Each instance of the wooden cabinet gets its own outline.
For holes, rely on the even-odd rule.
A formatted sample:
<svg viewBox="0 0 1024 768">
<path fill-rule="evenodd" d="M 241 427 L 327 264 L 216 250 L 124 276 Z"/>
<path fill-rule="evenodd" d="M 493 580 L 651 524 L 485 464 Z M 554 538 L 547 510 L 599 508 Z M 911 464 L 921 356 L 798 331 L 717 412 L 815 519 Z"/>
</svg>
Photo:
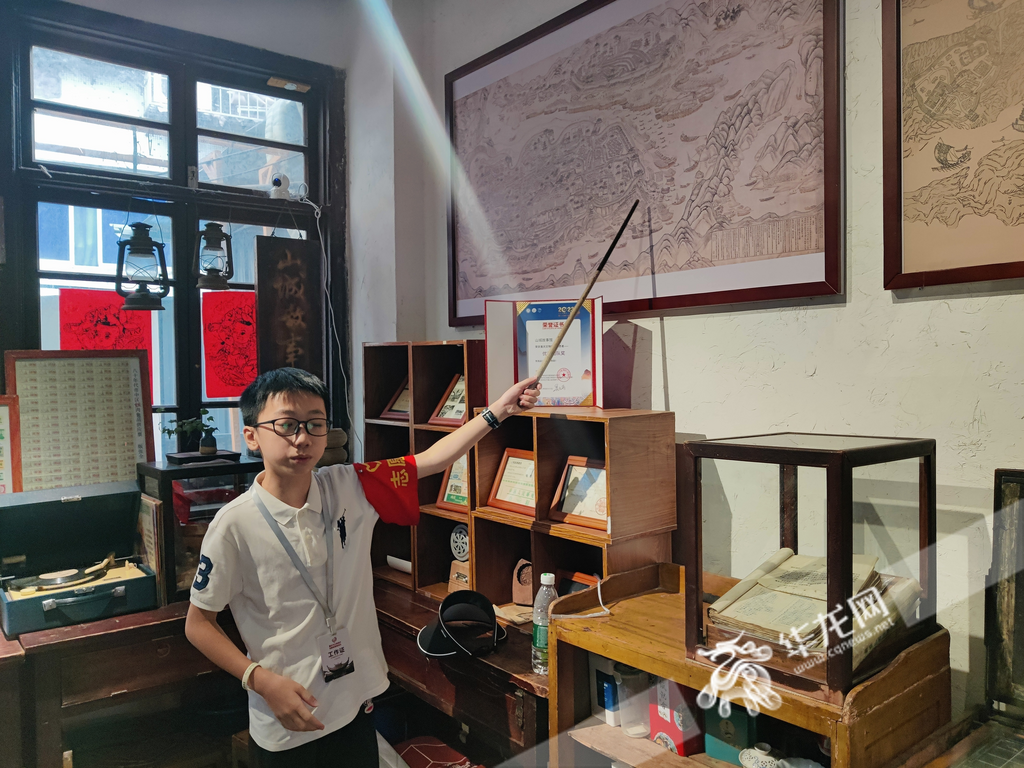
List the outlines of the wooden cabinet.
<svg viewBox="0 0 1024 768">
<path fill-rule="evenodd" d="M 0 631 L 0 768 L 22 768 L 21 699 L 22 689 L 20 683 L 24 662 L 24 652 L 20 644 L 15 640 L 8 640 Z"/>
<path fill-rule="evenodd" d="M 579 572 L 604 576 L 671 559 L 671 536 L 676 527 L 676 504 L 674 475 L 674 414 L 670 412 L 588 408 L 538 408 L 505 420 L 500 428 L 489 433 L 475 447 L 476 503 L 471 513 L 471 558 L 474 587 L 498 605 L 511 602 L 511 571 L 520 558 L 532 561 L 534 573 Z M 603 464 L 608 526 L 603 530 L 555 519 L 549 514 L 569 456 L 580 456 Z M 531 516 L 486 505 L 504 454 L 509 447 L 534 454 L 535 513 Z M 534 595 L 539 587 L 539 579 L 534 578 Z"/>
<path fill-rule="evenodd" d="M 467 414 L 485 403 L 484 342 L 479 340 L 364 344 L 364 461 L 392 458 L 425 450 L 458 427 L 429 424 L 429 420 L 457 374 L 466 376 Z M 469 514 L 439 509 L 436 504 L 443 476 L 439 473 L 420 480 L 418 491 L 421 508 L 421 522 L 415 529 L 379 522 L 375 528 L 371 554 L 375 577 L 438 599 L 446 595 L 451 559 L 449 538 L 458 523 L 469 525 Z M 406 421 L 380 417 L 403 385 L 409 386 L 410 416 Z M 387 565 L 388 556 L 411 562 L 412 573 L 406 574 Z"/>
<path fill-rule="evenodd" d="M 421 523 L 414 529 L 378 523 L 371 552 L 375 576 L 441 601 L 447 594 L 452 556 L 448 542 L 457 524 L 468 525 L 470 538 L 470 586 L 499 605 L 511 602 L 512 572 L 520 558 L 532 562 L 534 573 L 564 571 L 604 576 L 671 558 L 671 535 L 676 526 L 674 415 L 669 412 L 588 408 L 540 408 L 509 418 L 482 439 L 469 455 L 471 510 L 461 513 L 437 507 L 443 473 L 420 479 Z M 486 404 L 484 342 L 477 339 L 447 342 L 404 342 L 364 345 L 365 460 L 383 459 L 423 451 L 457 428 L 427 423 L 456 375 L 465 374 L 468 414 L 479 413 Z M 603 529 L 552 519 L 550 510 L 569 456 L 581 456 L 603 464 L 609 525 Z M 530 516 L 486 506 L 506 447 L 534 453 L 535 514 Z M 408 422 L 381 417 L 402 385 L 408 385 L 411 410 Z M 387 555 L 412 562 L 412 574 L 405 574 L 387 566 Z"/>
<path fill-rule="evenodd" d="M 617 729 L 587 721 L 590 714 L 587 653 L 591 652 L 630 665 L 696 690 L 708 685 L 717 667 L 700 658 L 688 658 L 686 651 L 685 577 L 683 568 L 672 564 L 658 564 L 608 578 L 602 584 L 602 599 L 612 612 L 608 617 L 553 619 L 549 628 L 550 655 L 549 700 L 552 768 L 589 765 L 593 759 L 591 748 L 599 748 L 605 756 L 628 760 L 634 741 Z M 780 707 L 769 714 L 774 718 L 831 739 L 831 768 L 880 768 L 950 721 L 949 633 L 942 629 L 902 651 L 883 669 L 845 694 L 840 702 L 824 702 L 773 681 L 772 688 L 781 697 Z M 587 614 L 599 609 L 595 588 L 560 598 L 552 607 L 553 614 Z M 702 755 L 687 759 L 662 751 L 657 765 L 668 768 L 700 765 L 725 767 L 729 765 Z M 743 706 L 742 698 L 732 705 Z"/>
<path fill-rule="evenodd" d="M 28 720 L 33 723 L 35 763 L 36 768 L 60 768 L 66 743 L 68 723 L 78 716 L 96 713 L 118 705 L 173 692 L 209 690 L 210 686 L 226 681 L 233 692 L 237 684 L 192 646 L 183 635 L 188 603 L 180 602 L 156 610 L 22 635 L 19 640 L 25 652 L 32 692 Z M 241 643 L 233 624 L 225 617 L 224 624 L 229 637 L 241 648 Z"/>
</svg>

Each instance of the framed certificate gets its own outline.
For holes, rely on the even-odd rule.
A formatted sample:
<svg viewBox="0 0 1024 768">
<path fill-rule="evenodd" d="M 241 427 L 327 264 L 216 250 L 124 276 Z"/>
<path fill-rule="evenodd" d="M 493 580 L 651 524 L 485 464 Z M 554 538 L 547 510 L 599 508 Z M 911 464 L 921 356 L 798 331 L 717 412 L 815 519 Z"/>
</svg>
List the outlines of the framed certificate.
<svg viewBox="0 0 1024 768">
<path fill-rule="evenodd" d="M 445 471 L 437 501 L 437 506 L 443 509 L 459 512 L 468 512 L 470 508 L 469 473 L 469 462 L 468 455 L 463 455 L 450 466 Z"/>
<path fill-rule="evenodd" d="M 489 506 L 534 517 L 536 504 L 535 479 L 535 457 L 533 452 L 507 448 L 492 486 L 488 501 Z"/>
<path fill-rule="evenodd" d="M 0 494 L 7 493 L 22 492 L 22 485 L 20 439 L 20 427 L 18 397 L 11 395 L 0 395 Z"/>
<path fill-rule="evenodd" d="M 556 492 L 549 516 L 553 520 L 572 523 L 606 531 L 608 518 L 607 507 L 607 484 L 603 462 L 579 456 L 569 456 Z"/>
<path fill-rule="evenodd" d="M 600 299 L 586 299 L 562 340 L 541 380 L 542 387 L 539 404 L 545 406 L 601 406 L 598 381 L 601 375 L 599 356 L 596 349 L 601 340 Z M 566 319 L 575 305 L 575 301 L 535 301 L 531 302 L 515 302 L 514 344 L 515 348 L 515 382 L 535 375 L 563 327 Z"/>
<path fill-rule="evenodd" d="M 428 422 L 429 424 L 443 426 L 460 426 L 466 422 L 467 414 L 467 407 L 465 377 L 463 374 L 457 374 L 448 387 L 443 398 L 437 406 Z"/>
<path fill-rule="evenodd" d="M 411 409 L 411 394 L 408 382 L 408 377 L 406 377 L 383 411 L 380 415 L 380 419 L 388 419 L 398 421 L 409 421 Z"/>
</svg>

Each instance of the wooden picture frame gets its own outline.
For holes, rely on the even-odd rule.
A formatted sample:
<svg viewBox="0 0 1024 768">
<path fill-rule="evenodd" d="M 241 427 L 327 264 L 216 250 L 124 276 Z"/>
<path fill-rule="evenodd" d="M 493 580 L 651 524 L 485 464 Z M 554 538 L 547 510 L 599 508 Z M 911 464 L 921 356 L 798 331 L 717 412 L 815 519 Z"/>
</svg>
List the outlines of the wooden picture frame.
<svg viewBox="0 0 1024 768">
<path fill-rule="evenodd" d="M 538 289 L 559 286 L 571 294 L 586 282 L 635 198 L 641 202 L 597 289 L 609 314 L 841 294 L 843 288 L 844 190 L 842 2 L 825 2 L 816 16 L 769 18 L 772 7 L 758 0 L 737 7 L 672 0 L 656 8 L 643 0 L 588 0 L 444 76 L 446 121 L 453 148 L 448 220 L 449 325 L 482 325 L 484 299 L 531 300 Z M 688 87 L 686 67 L 697 67 L 702 76 Z M 770 91 L 780 99 L 769 106 L 762 95 Z M 754 122 L 743 118 L 752 110 L 764 116 Z M 579 158 L 602 157 L 596 168 Z M 713 224 L 702 219 L 717 210 Z M 643 146 L 633 136 L 649 137 Z"/>
<path fill-rule="evenodd" d="M 536 517 L 535 455 L 533 451 L 528 451 L 511 448 L 506 448 L 487 501 L 488 506 L 525 515 L 532 517 Z M 525 467 L 522 463 L 528 461 L 533 465 L 533 469 L 530 473 L 534 482 L 533 493 L 534 505 L 532 506 L 500 497 L 504 494 L 508 496 L 514 496 L 513 489 L 508 483 L 503 491 L 502 481 L 510 479 L 505 477 L 510 462 L 517 470 L 521 469 L 525 471 Z M 521 475 L 517 475 L 516 480 L 522 480 Z"/>
<path fill-rule="evenodd" d="M 297 367 L 325 379 L 324 310 L 321 243 L 317 241 L 266 236 L 256 236 L 256 278 L 255 282 L 258 368 L 261 373 L 284 366 Z"/>
<path fill-rule="evenodd" d="M 605 531 L 608 527 L 607 498 L 607 481 L 604 462 L 581 456 L 569 456 L 567 460 L 549 512 L 549 518 L 559 522 L 565 522 Z M 604 516 L 600 518 L 564 511 L 565 500 L 571 484 L 570 478 L 573 474 L 573 468 L 583 468 L 584 472 L 591 470 L 601 473 L 595 481 L 603 488 L 603 494 L 598 494 L 604 499 Z"/>
<path fill-rule="evenodd" d="M 392 397 L 383 411 L 379 416 L 380 419 L 408 422 L 411 418 L 412 404 L 412 397 L 408 377 L 405 377 L 402 383 Z M 407 403 L 409 409 L 404 411 L 398 410 L 393 410 L 394 406 L 403 404 Z M 407 396 L 403 399 L 403 395 Z"/>
<path fill-rule="evenodd" d="M 460 426 L 466 423 L 468 414 L 468 403 L 465 383 L 466 379 L 464 374 L 460 373 L 455 375 L 444 394 L 427 423 L 438 426 Z M 457 388 L 460 381 L 462 382 L 461 397 L 462 417 L 449 417 L 444 415 L 450 408 L 457 409 L 460 404 L 457 398 Z M 448 401 L 454 398 L 454 402 Z"/>
<path fill-rule="evenodd" d="M 1020 25 L 1021 7 L 984 3 L 988 8 L 971 12 L 965 3 L 908 8 L 909 23 L 904 26 L 899 0 L 882 0 L 882 63 L 884 287 L 890 290 L 1018 278 L 1024 277 L 1024 254 L 1018 246 L 1024 234 L 1024 220 L 1014 224 L 1020 200 L 1020 157 L 1024 150 L 1024 113 L 1020 114 L 1019 96 L 1000 85 L 1024 65 L 1024 49 L 1015 38 L 995 52 L 988 49 L 1004 36 L 993 38 L 986 30 Z M 913 81 L 904 82 L 903 73 L 910 68 L 916 75 Z M 936 59 L 935 50 L 948 51 Z"/>
<path fill-rule="evenodd" d="M 0 494 L 22 492 L 21 444 L 21 436 L 18 397 L 14 395 L 0 395 Z"/>
<path fill-rule="evenodd" d="M 469 455 L 467 454 L 458 459 L 446 468 L 443 477 L 436 504 L 439 508 L 451 511 L 468 513 L 470 509 L 470 462 Z M 459 466 L 464 467 L 464 473 L 462 477 L 462 486 L 465 491 L 465 504 L 453 500 L 453 496 L 457 497 L 457 494 L 450 493 L 449 486 L 453 472 Z"/>
<path fill-rule="evenodd" d="M 22 488 L 27 491 L 91 484 L 102 482 L 135 480 L 137 463 L 155 460 L 148 354 L 145 350 L 17 350 L 4 352 L 7 391 L 20 397 Z M 85 422 L 78 422 L 78 413 L 83 410 L 91 416 Z M 67 418 L 62 419 L 61 408 L 67 409 Z"/>
<path fill-rule="evenodd" d="M 143 493 L 140 498 L 140 506 L 137 527 L 136 554 L 144 564 L 151 568 L 156 575 L 156 585 L 159 606 L 166 605 L 166 599 L 163 558 L 164 552 L 163 536 L 164 532 L 163 501 Z"/>
</svg>

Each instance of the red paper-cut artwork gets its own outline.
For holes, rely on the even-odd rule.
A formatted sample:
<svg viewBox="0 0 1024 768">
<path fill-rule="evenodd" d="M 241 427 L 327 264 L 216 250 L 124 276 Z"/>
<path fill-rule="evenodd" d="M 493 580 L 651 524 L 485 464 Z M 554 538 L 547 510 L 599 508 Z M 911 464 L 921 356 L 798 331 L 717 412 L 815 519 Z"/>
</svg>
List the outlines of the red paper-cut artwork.
<svg viewBox="0 0 1024 768">
<path fill-rule="evenodd" d="M 205 383 L 207 396 L 211 398 L 239 397 L 246 386 L 254 380 L 258 374 L 255 293 L 245 291 L 215 291 L 203 293 L 202 300 L 203 344 L 205 363 Z"/>
<path fill-rule="evenodd" d="M 124 299 L 114 291 L 61 288 L 59 292 L 60 350 L 121 350 L 142 349 L 147 351 L 149 364 L 150 396 L 152 401 L 153 357 L 152 313 L 147 311 L 122 311 Z"/>
</svg>

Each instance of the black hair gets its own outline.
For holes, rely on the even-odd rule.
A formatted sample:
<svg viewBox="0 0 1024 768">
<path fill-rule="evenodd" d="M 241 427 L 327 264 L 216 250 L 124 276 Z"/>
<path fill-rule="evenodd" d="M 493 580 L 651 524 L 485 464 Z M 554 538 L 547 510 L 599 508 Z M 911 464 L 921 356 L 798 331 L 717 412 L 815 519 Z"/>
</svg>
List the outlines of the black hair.
<svg viewBox="0 0 1024 768">
<path fill-rule="evenodd" d="M 242 393 L 239 404 L 245 426 L 255 426 L 261 413 L 270 397 L 277 394 L 306 392 L 319 397 L 323 400 L 325 409 L 329 416 L 329 394 L 326 386 L 320 378 L 306 371 L 290 367 L 285 367 L 269 371 L 259 375 Z"/>
</svg>

